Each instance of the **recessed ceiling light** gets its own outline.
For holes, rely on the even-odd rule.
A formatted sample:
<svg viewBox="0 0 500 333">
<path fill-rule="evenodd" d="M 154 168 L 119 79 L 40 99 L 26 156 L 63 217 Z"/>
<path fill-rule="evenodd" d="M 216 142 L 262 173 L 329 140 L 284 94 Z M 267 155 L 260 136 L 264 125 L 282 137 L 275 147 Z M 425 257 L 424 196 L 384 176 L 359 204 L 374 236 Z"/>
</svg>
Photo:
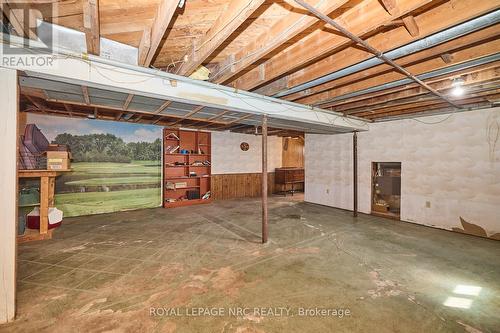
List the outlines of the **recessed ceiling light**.
<svg viewBox="0 0 500 333">
<path fill-rule="evenodd" d="M 453 89 L 451 90 L 451 94 L 454 96 L 458 97 L 463 95 L 465 93 L 465 89 L 463 87 L 464 81 L 461 77 L 453 79 L 452 84 Z"/>
</svg>

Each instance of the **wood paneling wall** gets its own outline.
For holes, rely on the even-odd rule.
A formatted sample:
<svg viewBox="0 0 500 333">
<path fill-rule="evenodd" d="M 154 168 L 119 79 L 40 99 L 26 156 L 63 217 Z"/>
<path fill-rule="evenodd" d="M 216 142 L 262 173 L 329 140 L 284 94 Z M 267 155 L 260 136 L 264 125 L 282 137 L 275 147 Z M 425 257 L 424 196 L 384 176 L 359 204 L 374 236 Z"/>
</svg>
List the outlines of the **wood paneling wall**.
<svg viewBox="0 0 500 333">
<path fill-rule="evenodd" d="M 240 173 L 236 174 L 213 174 L 211 180 L 212 197 L 217 200 L 238 198 L 255 197 L 260 197 L 261 193 L 261 173 Z M 274 172 L 270 172 L 268 175 L 268 194 L 272 194 L 274 191 Z"/>
<path fill-rule="evenodd" d="M 282 143 L 283 147 L 282 152 L 282 167 L 304 167 L 304 142 L 302 138 L 294 139 L 288 138 L 284 138 Z"/>
</svg>

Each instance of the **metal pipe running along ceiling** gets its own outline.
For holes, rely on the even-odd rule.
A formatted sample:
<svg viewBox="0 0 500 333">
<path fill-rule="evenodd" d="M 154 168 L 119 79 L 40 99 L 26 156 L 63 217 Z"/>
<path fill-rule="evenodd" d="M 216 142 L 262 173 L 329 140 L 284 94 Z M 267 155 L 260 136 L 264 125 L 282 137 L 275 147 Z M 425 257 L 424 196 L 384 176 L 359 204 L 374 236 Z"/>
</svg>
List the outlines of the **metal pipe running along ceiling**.
<svg viewBox="0 0 500 333">
<path fill-rule="evenodd" d="M 485 57 L 454 65 L 417 75 L 420 80 L 424 80 L 434 78 L 439 76 L 446 75 L 462 70 L 494 62 L 500 60 L 500 53 L 496 53 Z M 370 93 L 376 92 L 401 86 L 409 84 L 413 82 L 413 80 L 406 78 L 372 87 L 338 96 L 318 103 L 315 105 L 323 105 Z"/>
<path fill-rule="evenodd" d="M 447 96 L 441 93 L 429 85 L 412 74 L 402 66 L 396 63 L 391 59 L 386 56 L 380 51 L 372 46 L 368 43 L 339 24 L 332 19 L 304 1 L 302 0 L 293 0 L 297 3 L 336 29 L 345 36 L 360 45 L 368 51 L 412 80 L 449 104 L 459 109 L 461 108 L 461 105 L 452 100 Z"/>
<path fill-rule="evenodd" d="M 419 52 L 457 38 L 496 24 L 500 23 L 500 9 L 442 31 L 403 46 L 383 54 L 391 59 L 395 59 Z M 282 97 L 332 81 L 373 67 L 385 62 L 377 57 L 373 57 L 366 60 L 310 81 L 280 92 L 272 96 L 277 98 Z"/>
</svg>

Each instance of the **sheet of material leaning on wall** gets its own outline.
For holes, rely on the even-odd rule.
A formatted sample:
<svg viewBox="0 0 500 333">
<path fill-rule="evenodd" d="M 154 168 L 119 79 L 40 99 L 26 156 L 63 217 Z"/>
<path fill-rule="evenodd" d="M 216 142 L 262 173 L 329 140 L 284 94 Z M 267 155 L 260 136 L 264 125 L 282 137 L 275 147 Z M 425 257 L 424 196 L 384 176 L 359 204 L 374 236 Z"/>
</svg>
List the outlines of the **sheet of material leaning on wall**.
<svg viewBox="0 0 500 333">
<path fill-rule="evenodd" d="M 358 133 L 359 167 L 359 212 L 370 214 L 371 209 L 371 162 L 402 162 L 401 205 L 401 220 L 433 227 L 500 240 L 500 108 L 489 109 L 371 124 L 369 131 Z M 305 163 L 306 183 L 305 200 L 314 203 L 352 210 L 352 134 L 342 134 L 329 136 L 317 135 L 306 135 Z"/>
</svg>

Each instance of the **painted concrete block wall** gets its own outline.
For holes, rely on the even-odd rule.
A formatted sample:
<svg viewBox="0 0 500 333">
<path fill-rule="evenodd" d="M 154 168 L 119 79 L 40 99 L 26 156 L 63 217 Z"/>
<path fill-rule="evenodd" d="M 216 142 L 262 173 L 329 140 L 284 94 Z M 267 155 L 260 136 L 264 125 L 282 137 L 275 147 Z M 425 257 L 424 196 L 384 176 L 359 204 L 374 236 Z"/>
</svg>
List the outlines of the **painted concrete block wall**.
<svg viewBox="0 0 500 333">
<path fill-rule="evenodd" d="M 434 116 L 421 118 L 417 120 L 403 120 L 372 124 L 369 131 L 358 133 L 359 211 L 370 214 L 371 206 L 371 162 L 402 162 L 401 215 L 402 220 L 450 230 L 461 231 L 465 228 L 467 232 L 495 238 L 500 237 L 500 108 L 459 113 L 451 116 Z M 305 163 L 306 177 L 305 201 L 346 209 L 352 209 L 352 134 L 330 135 L 306 135 Z M 430 207 L 426 207 L 426 202 L 430 202 Z"/>
<path fill-rule="evenodd" d="M 252 173 L 257 173 L 262 171 L 261 152 L 262 151 L 261 136 L 226 132 L 212 132 L 211 141 L 212 139 L 212 174 Z M 281 167 L 282 157 L 282 141 L 280 137 L 272 136 L 268 136 L 268 172 L 274 172 L 274 168 Z M 249 145 L 249 151 L 241 151 L 240 146 L 241 142 L 247 142 Z"/>
<path fill-rule="evenodd" d="M 16 250 L 17 190 L 17 137 L 18 97 L 17 74 L 15 70 L 0 68 L 0 99 L 1 103 L 2 119 L 0 123 L 0 151 L 2 154 L 2 163 L 0 163 L 0 276 L 0 323 L 4 323 L 10 321 L 14 318 L 15 310 L 15 271 Z"/>
</svg>

